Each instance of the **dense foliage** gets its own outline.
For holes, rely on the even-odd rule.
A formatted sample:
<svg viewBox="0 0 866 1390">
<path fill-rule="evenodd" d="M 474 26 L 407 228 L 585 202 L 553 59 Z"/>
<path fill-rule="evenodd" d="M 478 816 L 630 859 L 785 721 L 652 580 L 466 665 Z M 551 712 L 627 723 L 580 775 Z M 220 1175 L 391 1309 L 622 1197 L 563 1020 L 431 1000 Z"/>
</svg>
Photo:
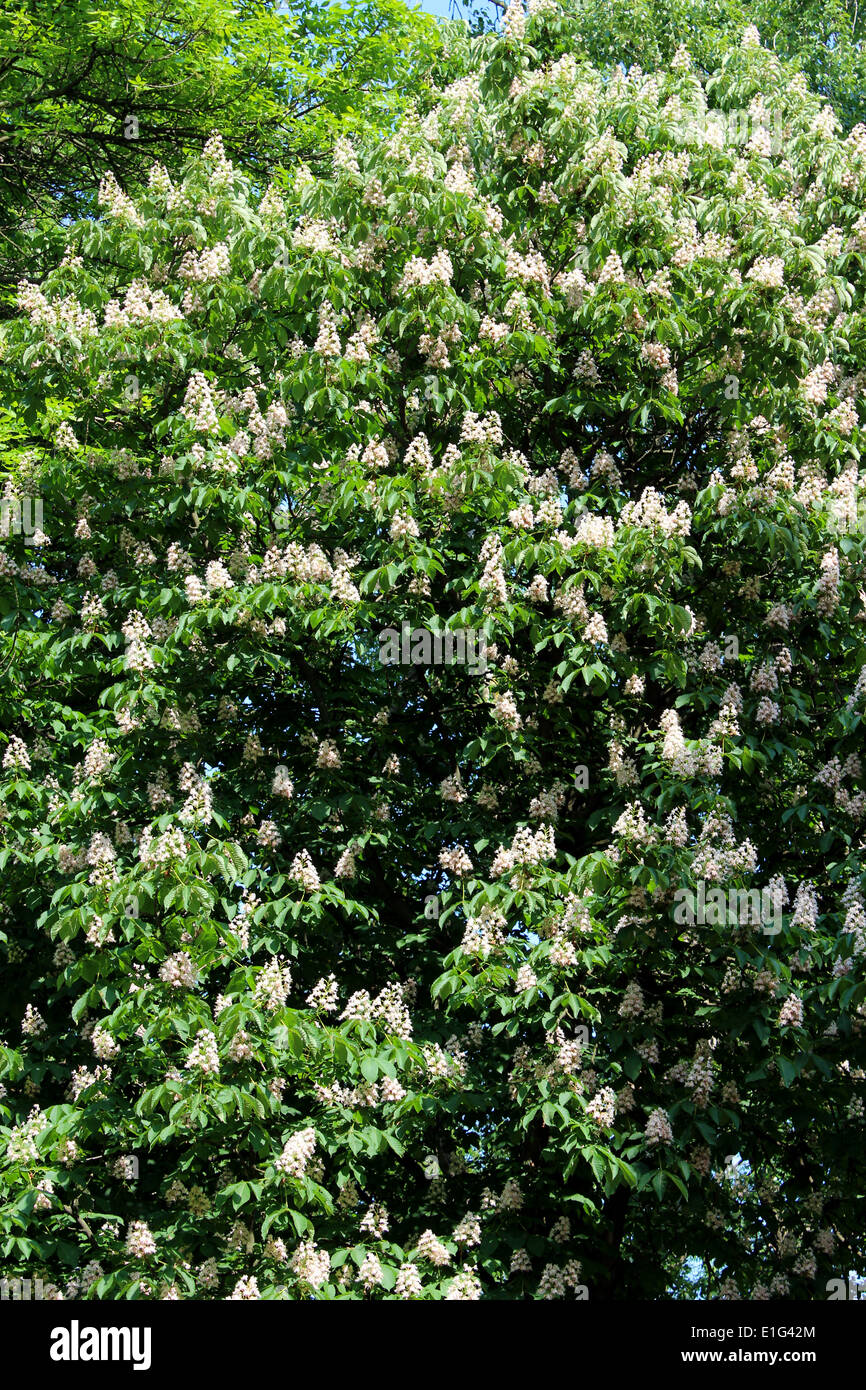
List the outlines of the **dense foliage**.
<svg viewBox="0 0 866 1390">
<path fill-rule="evenodd" d="M 866 57 L 863 46 L 866 18 L 856 0 L 733 0 L 568 0 L 567 8 L 577 19 L 571 40 L 575 51 L 603 67 L 638 64 L 649 71 L 669 63 L 681 42 L 687 41 L 694 66 L 710 77 L 730 50 L 737 47 L 745 27 L 754 24 L 777 56 L 785 63 L 804 73 L 812 90 L 831 101 L 846 131 L 866 116 Z M 470 17 L 478 31 L 497 26 L 507 5 L 501 0 L 456 0 L 457 11 Z"/>
<path fill-rule="evenodd" d="M 581 60 L 575 24 L 548 2 L 470 44 L 453 29 L 455 80 L 379 139 L 338 140 L 331 172 L 257 192 L 214 136 L 178 180 L 158 166 L 134 200 L 106 177 L 99 218 L 69 226 L 64 260 L 37 285 L 25 281 L 1 344 L 8 497 L 42 499 L 40 530 L 5 539 L 3 685 L 0 689 L 5 1044 L 0 1047 L 4 1269 L 98 1298 L 651 1298 L 688 1292 L 691 1259 L 709 1298 L 808 1298 L 864 1259 L 862 1220 L 866 914 L 863 907 L 864 540 L 858 427 L 865 377 L 866 129 L 840 137 L 836 116 L 747 31 L 708 80 L 680 46 L 666 69 L 607 77 Z M 425 665 L 423 632 L 484 633 L 483 661 Z M 758 888 L 773 911 L 745 922 L 737 904 Z M 412 659 L 382 647 L 405 624 Z"/>
<path fill-rule="evenodd" d="M 423 81 L 421 55 L 436 46 L 435 28 L 428 17 L 409 11 L 401 0 L 346 0 L 338 4 L 283 0 L 115 0 L 108 6 L 89 0 L 1 0 L 0 19 L 0 283 L 4 288 L 43 260 L 47 269 L 64 220 L 92 212 L 100 181 L 108 169 L 128 193 L 145 183 L 148 169 L 156 159 L 174 174 L 192 150 L 199 151 L 212 129 L 219 128 L 231 157 L 258 178 L 298 158 L 325 158 L 337 130 L 345 133 L 385 123 L 404 102 L 409 71 L 416 89 Z"/>
</svg>

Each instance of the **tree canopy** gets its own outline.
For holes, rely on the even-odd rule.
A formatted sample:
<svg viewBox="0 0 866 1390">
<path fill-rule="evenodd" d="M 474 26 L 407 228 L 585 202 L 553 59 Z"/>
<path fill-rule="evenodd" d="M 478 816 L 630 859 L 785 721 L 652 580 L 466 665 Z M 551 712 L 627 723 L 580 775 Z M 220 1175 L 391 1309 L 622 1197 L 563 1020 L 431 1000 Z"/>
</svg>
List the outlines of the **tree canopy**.
<svg viewBox="0 0 866 1390">
<path fill-rule="evenodd" d="M 433 22 L 397 0 L 342 0 L 338 3 L 309 4 L 304 0 L 114 0 L 107 6 L 94 0 L 4 0 L 0 7 L 0 252 L 6 280 L 18 277 L 32 252 L 33 236 L 21 244 L 21 230 L 36 226 L 53 247 L 55 223 L 91 212 L 101 178 L 109 171 L 128 193 L 142 185 L 155 159 L 175 174 L 192 151 L 198 151 L 216 128 L 232 158 L 259 179 L 299 158 L 315 161 L 325 156 L 338 129 L 346 135 L 366 125 L 385 125 L 404 100 L 410 67 L 416 88 L 424 83 L 420 54 L 437 41 Z"/>
<path fill-rule="evenodd" d="M 663 67 L 609 73 L 582 58 L 580 21 L 550 1 L 507 10 L 501 34 L 447 28 L 441 62 L 457 79 L 417 97 L 387 131 L 337 137 L 329 163 L 259 187 L 214 135 L 177 175 L 158 164 L 134 196 L 104 177 L 97 215 L 66 226 L 63 260 L 38 282 L 24 281 L 0 341 L 8 512 L 23 519 L 0 551 L 4 582 L 1 943 L 10 966 L 2 986 L 2 1240 L 8 1266 L 89 1298 L 300 1299 L 810 1298 L 842 1269 L 862 1267 L 864 1032 L 866 1021 L 862 728 L 866 681 L 863 497 L 858 428 L 864 378 L 866 130 L 842 131 L 836 113 L 747 28 L 708 77 L 681 43 Z"/>
<path fill-rule="evenodd" d="M 669 62 L 681 43 L 687 42 L 694 65 L 710 77 L 730 50 L 736 48 L 747 25 L 756 26 L 768 48 L 805 74 L 812 90 L 828 99 L 834 106 L 846 131 L 865 118 L 864 93 L 866 86 L 866 59 L 863 49 L 865 19 L 858 4 L 835 0 L 708 0 L 568 0 L 564 7 L 576 22 L 570 37 L 576 51 L 603 68 L 639 64 L 649 71 Z M 454 0 L 455 12 L 466 19 L 476 34 L 497 28 L 507 7 L 504 0 Z"/>
</svg>

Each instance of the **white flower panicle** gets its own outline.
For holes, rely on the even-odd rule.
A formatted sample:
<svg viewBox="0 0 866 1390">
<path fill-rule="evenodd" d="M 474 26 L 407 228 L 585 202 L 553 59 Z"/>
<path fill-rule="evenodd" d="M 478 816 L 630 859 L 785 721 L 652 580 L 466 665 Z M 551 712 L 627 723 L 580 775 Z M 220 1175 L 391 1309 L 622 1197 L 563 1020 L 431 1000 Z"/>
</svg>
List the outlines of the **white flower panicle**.
<svg viewBox="0 0 866 1390">
<path fill-rule="evenodd" d="M 316 1136 L 313 1128 L 309 1127 L 292 1135 L 285 1143 L 281 1154 L 275 1161 L 275 1169 L 286 1176 L 301 1180 L 316 1149 Z"/>
</svg>

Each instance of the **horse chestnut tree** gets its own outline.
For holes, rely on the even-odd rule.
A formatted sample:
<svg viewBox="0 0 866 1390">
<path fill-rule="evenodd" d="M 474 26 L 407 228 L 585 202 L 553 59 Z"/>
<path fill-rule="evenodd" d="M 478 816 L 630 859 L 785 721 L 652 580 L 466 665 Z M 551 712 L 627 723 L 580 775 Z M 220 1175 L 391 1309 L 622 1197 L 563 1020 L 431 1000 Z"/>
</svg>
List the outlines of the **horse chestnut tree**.
<svg viewBox="0 0 866 1390">
<path fill-rule="evenodd" d="M 863 496 L 859 412 L 866 382 L 866 128 L 841 138 L 835 114 L 747 31 L 712 79 L 698 78 L 683 47 L 666 71 L 601 73 L 578 59 L 576 22 L 545 3 L 509 9 L 501 34 L 454 41 L 448 81 L 379 140 L 336 143 L 328 170 L 296 169 L 262 189 L 232 167 L 216 134 L 177 182 L 158 166 L 135 201 L 107 175 L 98 218 L 67 226 L 67 253 L 41 284 L 23 282 L 0 344 L 5 465 L 0 812 L 3 955 L 0 1138 L 3 1272 L 43 1278 L 54 1297 L 221 1299 L 809 1298 L 866 1257 L 861 1218 L 866 1018 L 862 734 L 866 684 Z"/>
</svg>

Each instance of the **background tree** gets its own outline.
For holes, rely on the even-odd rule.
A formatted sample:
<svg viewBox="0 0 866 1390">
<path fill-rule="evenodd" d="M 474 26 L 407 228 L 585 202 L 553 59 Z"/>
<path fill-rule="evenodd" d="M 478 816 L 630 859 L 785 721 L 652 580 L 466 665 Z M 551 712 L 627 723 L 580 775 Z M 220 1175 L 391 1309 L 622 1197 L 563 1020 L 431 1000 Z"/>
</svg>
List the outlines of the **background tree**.
<svg viewBox="0 0 866 1390">
<path fill-rule="evenodd" d="M 175 174 L 191 150 L 199 150 L 213 129 L 219 129 L 232 159 L 261 179 L 277 166 L 324 157 L 338 129 L 348 132 L 387 122 L 405 101 L 408 72 L 423 87 L 422 51 L 436 42 L 434 21 L 396 0 L 352 0 L 339 4 L 308 4 L 301 0 L 157 0 L 116 0 L 109 6 L 89 0 L 71 5 L 61 0 L 2 0 L 0 15 L 0 267 L 4 285 L 13 284 L 46 240 L 54 247 L 56 224 L 92 211 L 101 178 L 109 171 L 126 191 L 135 192 L 155 159 Z"/>
</svg>

